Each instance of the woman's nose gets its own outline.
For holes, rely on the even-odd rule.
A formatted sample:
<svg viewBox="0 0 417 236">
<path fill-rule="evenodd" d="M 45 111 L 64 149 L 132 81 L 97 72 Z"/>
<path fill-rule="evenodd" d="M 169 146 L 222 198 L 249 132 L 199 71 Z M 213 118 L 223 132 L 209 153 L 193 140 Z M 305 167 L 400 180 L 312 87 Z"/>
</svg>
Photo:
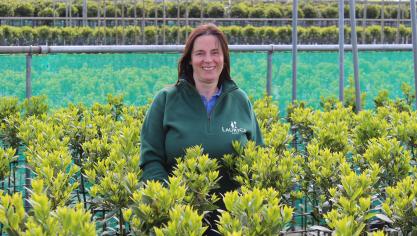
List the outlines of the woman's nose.
<svg viewBox="0 0 417 236">
<path fill-rule="evenodd" d="M 212 61 L 213 58 L 212 57 L 210 54 L 208 54 L 204 56 L 203 61 L 207 62 L 208 61 Z"/>
</svg>

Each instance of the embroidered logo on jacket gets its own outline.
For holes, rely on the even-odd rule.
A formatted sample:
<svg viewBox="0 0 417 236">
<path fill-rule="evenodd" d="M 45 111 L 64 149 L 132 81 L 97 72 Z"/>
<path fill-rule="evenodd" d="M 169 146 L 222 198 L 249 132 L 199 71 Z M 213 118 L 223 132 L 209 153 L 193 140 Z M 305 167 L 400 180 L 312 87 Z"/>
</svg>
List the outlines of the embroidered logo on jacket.
<svg viewBox="0 0 417 236">
<path fill-rule="evenodd" d="M 243 128 L 239 128 L 237 125 L 237 122 L 235 121 L 231 121 L 230 126 L 231 127 L 223 127 L 222 125 L 222 131 L 225 132 L 234 134 L 245 133 L 246 131 L 247 130 Z"/>
</svg>

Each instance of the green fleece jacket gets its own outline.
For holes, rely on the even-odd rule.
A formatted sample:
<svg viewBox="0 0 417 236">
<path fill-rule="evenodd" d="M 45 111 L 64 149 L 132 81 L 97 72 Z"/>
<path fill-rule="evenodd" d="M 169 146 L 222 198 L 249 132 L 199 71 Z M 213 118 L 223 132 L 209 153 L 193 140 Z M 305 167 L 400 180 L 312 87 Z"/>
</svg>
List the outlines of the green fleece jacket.
<svg viewBox="0 0 417 236">
<path fill-rule="evenodd" d="M 231 80 L 223 82 L 221 95 L 217 100 L 212 111 L 208 114 L 199 93 L 194 86 L 185 80 L 181 80 L 178 84 L 161 90 L 156 96 L 148 111 L 141 130 L 141 142 L 140 165 L 143 170 L 142 180 L 166 180 L 174 167 L 176 158 L 184 156 L 186 148 L 197 145 L 202 145 L 204 151 L 212 158 L 221 158 L 224 154 L 233 153 L 232 141 L 237 140 L 244 144 L 249 140 L 253 140 L 258 144 L 264 144 L 252 106 L 246 94 Z M 221 171 L 222 178 L 220 182 L 221 189 L 220 193 L 234 188 L 232 181 L 225 171 Z"/>
</svg>

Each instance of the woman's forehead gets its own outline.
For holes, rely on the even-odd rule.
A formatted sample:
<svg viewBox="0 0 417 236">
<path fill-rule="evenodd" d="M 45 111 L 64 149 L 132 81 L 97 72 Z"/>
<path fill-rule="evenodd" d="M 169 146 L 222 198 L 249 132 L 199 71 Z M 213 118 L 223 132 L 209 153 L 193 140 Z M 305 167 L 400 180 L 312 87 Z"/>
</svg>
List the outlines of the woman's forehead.
<svg viewBox="0 0 417 236">
<path fill-rule="evenodd" d="M 204 35 L 197 37 L 194 42 L 193 49 L 193 50 L 204 49 L 221 49 L 219 40 L 216 36 L 212 35 Z"/>
</svg>

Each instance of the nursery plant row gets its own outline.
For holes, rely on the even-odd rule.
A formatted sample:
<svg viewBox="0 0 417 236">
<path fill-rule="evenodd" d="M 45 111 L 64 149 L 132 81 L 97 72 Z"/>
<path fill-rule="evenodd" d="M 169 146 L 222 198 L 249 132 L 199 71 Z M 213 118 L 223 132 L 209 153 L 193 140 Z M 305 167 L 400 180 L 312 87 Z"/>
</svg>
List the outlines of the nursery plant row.
<svg viewBox="0 0 417 236">
<path fill-rule="evenodd" d="M 149 181 L 145 183 L 140 181 L 142 172 L 139 167 L 140 129 L 148 106 L 125 106 L 122 96 L 109 96 L 106 104 L 96 103 L 89 107 L 79 104 L 49 111 L 44 95 L 20 102 L 15 97 L 0 97 L 0 161 L 1 178 L 0 211 L 1 230 L 9 235 L 74 235 L 202 235 L 207 227 L 204 218 L 219 208 L 219 203 L 223 201 L 226 209 L 220 212 L 218 228 L 221 235 L 278 235 L 296 230 L 330 232 L 340 235 L 387 235 L 400 232 L 404 235 L 416 233 L 417 211 L 414 206 L 417 200 L 416 166 L 417 144 L 417 114 L 412 105 L 415 99 L 411 87 L 403 84 L 403 96 L 394 100 L 388 99 L 388 91 L 382 90 L 374 100 L 376 110 L 364 110 L 356 114 L 352 87 L 346 91 L 347 99 L 343 105 L 332 98 L 322 99 L 321 109 L 313 109 L 303 102 L 296 102 L 287 107 L 287 116 L 279 117 L 278 105 L 268 96 L 254 102 L 255 112 L 265 140 L 265 146 L 260 147 L 251 142 L 244 144 L 237 142 L 232 143 L 235 152 L 221 157 L 208 157 L 201 146 L 188 147 L 184 157 L 180 157 L 167 183 Z M 227 170 L 240 187 L 222 196 L 214 193 L 218 186 L 220 169 Z M 16 174 L 29 172 L 29 188 L 13 192 L 13 186 L 21 184 Z"/>
<path fill-rule="evenodd" d="M 26 26 L 22 27 L 4 26 L 0 26 L 0 44 L 5 46 L 20 45 L 71 45 L 122 44 L 182 44 L 187 36 L 193 28 L 185 26 L 181 27 L 173 26 L 160 27 L 152 26 L 147 26 L 143 28 L 139 26 L 115 27 L 100 27 L 96 28 L 88 27 L 53 27 L 43 26 L 34 28 Z M 220 28 L 226 35 L 230 44 L 291 44 L 291 26 L 285 26 L 275 27 L 267 26 L 257 27 L 249 25 L 245 26 L 220 26 Z M 411 28 L 401 25 L 398 27 L 383 27 L 374 25 L 366 27 L 357 27 L 358 42 L 362 42 L 362 38 L 367 43 L 381 43 L 381 34 L 383 29 L 384 39 L 384 43 L 411 43 Z M 298 44 L 338 44 L 338 29 L 336 26 L 324 27 L 298 27 Z M 345 38 L 347 44 L 350 40 L 350 27 L 345 27 Z"/>
<path fill-rule="evenodd" d="M 264 3 L 249 1 L 243 1 L 230 4 L 219 1 L 212 2 L 191 0 L 189 1 L 181 0 L 179 7 L 177 1 L 165 1 L 165 16 L 170 18 L 181 17 L 187 17 L 187 11 L 190 18 L 208 17 L 221 18 L 291 18 L 292 14 L 292 3 Z M 75 1 L 67 9 L 67 4 L 63 2 L 56 2 L 49 0 L 34 0 L 30 1 L 14 0 L 5 0 L 0 3 L 0 17 L 31 17 L 35 16 L 46 17 L 64 17 L 70 12 L 73 17 L 81 17 L 83 10 L 83 1 Z M 87 17 L 105 16 L 110 17 L 128 17 L 143 16 L 144 13 L 146 17 L 162 17 L 164 14 L 164 6 L 162 2 L 156 3 L 153 1 L 135 1 L 128 1 L 123 4 L 120 2 L 115 4 L 111 1 L 105 2 L 91 1 L 87 1 Z M 307 1 L 299 3 L 298 14 L 298 18 L 338 18 L 338 7 L 337 2 L 330 4 L 325 2 L 321 3 Z M 366 18 L 371 19 L 382 19 L 382 12 L 385 19 L 396 19 L 399 12 L 399 8 L 398 4 L 387 4 L 383 5 L 377 2 L 368 2 L 366 5 Z M 410 9 L 409 4 L 400 4 L 400 19 L 406 19 L 410 17 Z M 358 18 L 364 18 L 365 4 L 357 4 L 355 12 Z M 349 8 L 347 3 L 344 12 L 345 17 L 349 18 Z"/>
</svg>

